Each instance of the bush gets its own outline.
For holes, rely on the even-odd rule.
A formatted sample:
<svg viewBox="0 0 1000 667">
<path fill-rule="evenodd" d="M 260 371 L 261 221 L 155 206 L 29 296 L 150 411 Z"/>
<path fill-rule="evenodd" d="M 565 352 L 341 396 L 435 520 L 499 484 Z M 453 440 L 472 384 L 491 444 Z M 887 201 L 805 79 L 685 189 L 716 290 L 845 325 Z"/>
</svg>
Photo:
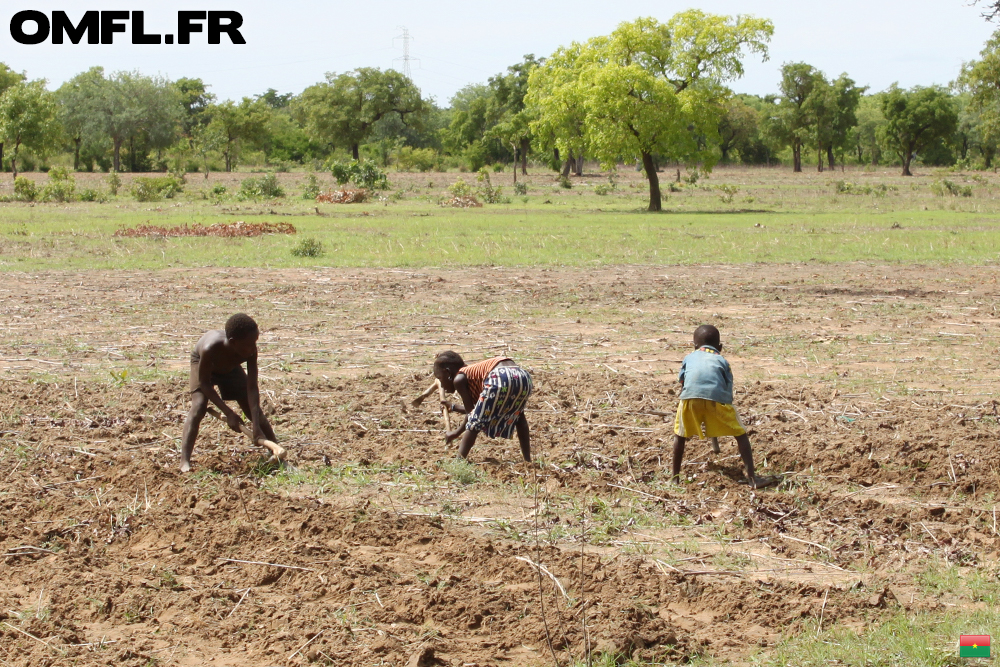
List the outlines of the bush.
<svg viewBox="0 0 1000 667">
<path fill-rule="evenodd" d="M 388 180 L 385 172 L 372 162 L 359 163 L 355 160 L 349 163 L 335 162 L 331 166 L 331 171 L 338 184 L 342 185 L 352 183 L 360 187 L 367 189 L 385 190 L 389 189 Z"/>
<path fill-rule="evenodd" d="M 897 186 L 888 186 L 884 184 L 877 184 L 873 186 L 859 184 L 843 180 L 839 180 L 834 183 L 836 194 L 857 195 L 869 195 L 875 197 L 884 197 L 887 193 L 898 191 Z"/>
<path fill-rule="evenodd" d="M 285 193 L 278 183 L 275 173 L 268 173 L 258 177 L 250 177 L 241 181 L 240 190 L 238 194 L 238 199 L 245 200 L 270 199 L 284 197 Z"/>
<path fill-rule="evenodd" d="M 612 185 L 600 183 L 594 186 L 594 193 L 598 195 L 603 196 L 608 195 L 613 189 Z"/>
<path fill-rule="evenodd" d="M 319 184 L 315 174 L 310 174 L 307 178 L 303 187 L 302 199 L 315 200 L 320 192 Z"/>
<path fill-rule="evenodd" d="M 489 173 L 485 167 L 480 169 L 476 179 L 479 184 L 477 191 L 482 200 L 490 204 L 511 203 L 510 197 L 503 197 L 503 188 L 500 186 L 494 187 L 491 183 Z"/>
<path fill-rule="evenodd" d="M 14 198 L 19 201 L 35 201 L 38 194 L 37 189 L 34 182 L 23 176 L 18 176 L 14 182 Z"/>
<path fill-rule="evenodd" d="M 723 203 L 732 203 L 736 194 L 739 192 L 740 188 L 734 185 L 723 184 L 716 187 L 716 189 L 720 192 L 719 197 Z"/>
<path fill-rule="evenodd" d="M 952 196 L 973 197 L 972 186 L 963 186 L 946 179 L 938 179 L 931 184 L 931 189 L 934 194 L 938 196 Z"/>
<path fill-rule="evenodd" d="M 455 197 L 462 197 L 469 196 L 472 192 L 472 188 L 461 177 L 454 183 L 448 187 L 448 191 Z"/>
<path fill-rule="evenodd" d="M 96 202 L 103 203 L 107 201 L 107 196 L 101 191 L 87 188 L 80 191 L 77 196 L 78 200 L 84 202 Z"/>
<path fill-rule="evenodd" d="M 514 188 L 515 194 L 520 195 L 526 195 L 527 193 L 528 187 L 526 182 L 521 181 L 514 184 Z"/>
<path fill-rule="evenodd" d="M 75 188 L 75 179 L 62 167 L 54 167 L 48 173 L 48 181 L 42 189 L 39 195 L 40 201 L 46 201 L 65 202 L 74 200 Z"/>
<path fill-rule="evenodd" d="M 572 189 L 573 185 L 568 176 L 564 175 L 560 175 L 559 180 L 559 187 L 566 189 Z"/>
<path fill-rule="evenodd" d="M 421 149 L 417 149 L 406 146 L 399 150 L 396 157 L 396 165 L 399 170 L 404 171 L 410 171 L 427 172 L 433 170 L 439 162 L 438 155 L 434 150 L 429 148 Z"/>
<path fill-rule="evenodd" d="M 303 238 L 291 251 L 292 255 L 299 257 L 319 257 L 325 254 L 323 243 L 313 238 Z"/>
<path fill-rule="evenodd" d="M 505 167 L 506 166 L 501 163 L 495 163 L 492 168 L 494 173 L 502 173 L 505 171 Z"/>
<path fill-rule="evenodd" d="M 115 171 L 113 171 L 108 174 L 107 181 L 109 191 L 112 196 L 117 196 L 119 188 L 121 187 L 122 183 L 121 176 Z"/>
<path fill-rule="evenodd" d="M 219 184 L 215 184 L 211 189 L 208 194 L 213 197 L 222 197 L 226 195 L 228 191 L 225 185 Z"/>
<path fill-rule="evenodd" d="M 150 202 L 157 201 L 163 198 L 172 198 L 183 189 L 180 180 L 173 176 L 163 176 L 161 177 L 138 177 L 133 180 L 131 190 L 133 197 L 140 202 Z"/>
</svg>

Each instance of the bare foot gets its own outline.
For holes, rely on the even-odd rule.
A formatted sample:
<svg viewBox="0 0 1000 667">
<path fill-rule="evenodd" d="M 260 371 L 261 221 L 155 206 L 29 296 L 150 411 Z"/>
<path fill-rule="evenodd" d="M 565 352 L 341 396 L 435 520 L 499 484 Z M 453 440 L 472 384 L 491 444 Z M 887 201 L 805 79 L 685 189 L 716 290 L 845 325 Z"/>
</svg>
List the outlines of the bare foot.
<svg viewBox="0 0 1000 667">
<path fill-rule="evenodd" d="M 754 489 L 760 489 L 779 484 L 782 480 L 781 475 L 769 475 L 765 476 L 755 476 L 753 480 L 743 480 L 747 485 Z"/>
</svg>

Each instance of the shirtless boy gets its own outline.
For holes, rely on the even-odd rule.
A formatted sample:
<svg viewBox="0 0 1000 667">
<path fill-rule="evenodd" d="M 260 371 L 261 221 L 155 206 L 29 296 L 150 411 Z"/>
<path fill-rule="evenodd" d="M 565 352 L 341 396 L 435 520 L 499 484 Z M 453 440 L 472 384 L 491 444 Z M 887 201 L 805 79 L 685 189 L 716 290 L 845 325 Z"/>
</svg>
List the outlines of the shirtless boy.
<svg viewBox="0 0 1000 667">
<path fill-rule="evenodd" d="M 232 431 L 241 432 L 242 420 L 225 402 L 235 400 L 251 423 L 255 441 L 262 437 L 275 442 L 275 435 L 260 406 L 257 358 L 258 325 L 249 315 L 238 313 L 227 319 L 224 330 L 209 330 L 199 339 L 191 356 L 190 390 L 193 403 L 184 425 L 181 456 L 181 473 L 191 470 L 191 457 L 200 424 L 211 402 L 221 411 Z M 246 372 L 241 366 L 246 363 Z"/>
</svg>

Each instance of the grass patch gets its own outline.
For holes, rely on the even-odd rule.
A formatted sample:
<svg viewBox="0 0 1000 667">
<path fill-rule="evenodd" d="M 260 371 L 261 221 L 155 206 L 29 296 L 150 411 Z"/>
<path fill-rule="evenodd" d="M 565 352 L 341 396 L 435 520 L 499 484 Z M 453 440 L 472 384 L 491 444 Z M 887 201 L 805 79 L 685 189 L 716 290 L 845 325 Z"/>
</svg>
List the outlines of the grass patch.
<svg viewBox="0 0 1000 667">
<path fill-rule="evenodd" d="M 440 463 L 441 468 L 448 474 L 451 479 L 463 485 L 473 484 L 479 480 L 480 474 L 477 468 L 464 459 L 458 458 L 446 460 Z"/>
</svg>

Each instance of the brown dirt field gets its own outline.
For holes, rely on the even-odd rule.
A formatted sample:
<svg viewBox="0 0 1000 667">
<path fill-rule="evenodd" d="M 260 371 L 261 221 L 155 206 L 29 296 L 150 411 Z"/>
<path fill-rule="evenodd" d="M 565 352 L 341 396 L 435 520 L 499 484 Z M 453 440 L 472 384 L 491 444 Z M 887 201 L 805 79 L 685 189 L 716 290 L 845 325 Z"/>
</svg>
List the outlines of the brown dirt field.
<svg viewBox="0 0 1000 667">
<path fill-rule="evenodd" d="M 860 628 L 898 610 L 941 610 L 950 599 L 921 590 L 913 578 L 929 567 L 994 568 L 1000 551 L 994 503 L 999 492 L 997 270 L 851 265 L 657 267 L 559 269 L 196 271 L 6 274 L 0 289 L 0 569 L 0 663 L 11 665 L 285 665 L 290 664 L 531 665 L 579 657 L 586 647 L 658 661 L 683 661 L 702 654 L 740 664 L 785 636 L 822 623 Z M 239 309 L 261 322 L 261 385 L 276 432 L 291 452 L 288 470 L 273 470 L 245 440 L 206 420 L 189 476 L 179 475 L 176 445 L 186 409 L 186 358 L 197 337 Z M 468 470 L 451 464 L 434 406 L 401 407 L 428 385 L 432 354 L 449 347 L 471 360 L 506 353 L 533 372 L 536 387 L 528 414 L 538 466 L 520 463 L 516 442 L 479 439 Z M 737 382 L 736 406 L 748 424 L 760 472 L 786 475 L 781 487 L 754 492 L 746 488 L 732 442 L 716 457 L 702 440 L 689 443 L 684 486 L 667 484 L 672 421 L 677 370 L 696 324 L 718 323 Z"/>
</svg>

